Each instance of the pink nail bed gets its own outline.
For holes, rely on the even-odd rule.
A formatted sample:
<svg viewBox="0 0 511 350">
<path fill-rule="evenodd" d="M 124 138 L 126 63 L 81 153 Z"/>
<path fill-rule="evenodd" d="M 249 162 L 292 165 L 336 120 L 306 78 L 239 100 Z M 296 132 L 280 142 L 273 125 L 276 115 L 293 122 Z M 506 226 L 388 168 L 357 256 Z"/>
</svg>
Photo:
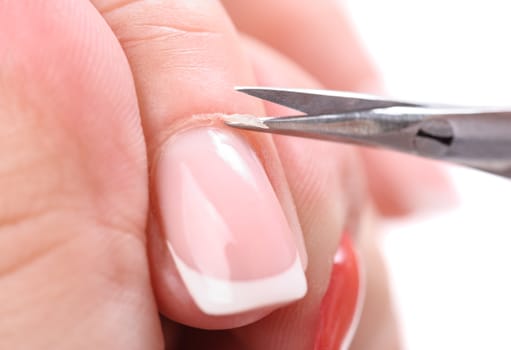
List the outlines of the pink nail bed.
<svg viewBox="0 0 511 350">
<path fill-rule="evenodd" d="M 184 284 L 199 308 L 207 314 L 216 315 L 233 314 L 300 299 L 306 293 L 306 282 L 293 236 L 282 208 L 263 167 L 255 153 L 243 138 L 227 130 L 211 127 L 204 127 L 184 131 L 172 137 L 163 150 L 156 174 L 156 180 L 160 212 L 168 245 Z"/>
</svg>

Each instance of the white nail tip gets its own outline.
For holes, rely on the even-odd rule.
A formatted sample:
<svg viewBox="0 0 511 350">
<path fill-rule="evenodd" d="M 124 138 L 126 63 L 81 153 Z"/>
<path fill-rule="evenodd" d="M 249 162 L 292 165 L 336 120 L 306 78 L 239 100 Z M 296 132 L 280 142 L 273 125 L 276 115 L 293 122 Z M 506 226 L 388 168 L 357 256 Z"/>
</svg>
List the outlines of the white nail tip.
<svg viewBox="0 0 511 350">
<path fill-rule="evenodd" d="M 201 311 L 210 315 L 227 315 L 240 313 L 268 306 L 287 303 L 302 298 L 307 290 L 305 275 L 298 255 L 290 268 L 279 274 L 255 280 L 245 281 L 234 281 L 216 278 L 204 275 L 191 268 L 177 256 L 169 245 L 170 250 L 182 279 L 188 291 Z"/>
</svg>

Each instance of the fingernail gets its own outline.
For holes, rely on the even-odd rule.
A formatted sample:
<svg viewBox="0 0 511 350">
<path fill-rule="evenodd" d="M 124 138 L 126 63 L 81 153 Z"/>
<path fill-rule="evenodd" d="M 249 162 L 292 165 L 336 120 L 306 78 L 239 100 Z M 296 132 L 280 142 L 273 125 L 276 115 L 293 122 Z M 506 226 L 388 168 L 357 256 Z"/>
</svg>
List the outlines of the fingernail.
<svg viewBox="0 0 511 350">
<path fill-rule="evenodd" d="M 177 269 L 185 285 L 198 307 L 205 313 L 211 315 L 228 315 L 290 302 L 303 297 L 306 291 L 306 282 L 294 239 L 283 210 L 261 163 L 249 144 L 241 137 L 229 131 L 210 126 L 184 131 L 172 137 L 163 150 L 156 173 L 156 183 L 160 214 L 169 249 L 175 261 Z"/>
<path fill-rule="evenodd" d="M 315 345 L 315 350 L 330 350 L 347 349 L 352 339 L 358 320 L 361 309 L 361 294 L 359 268 L 356 255 L 349 236 L 346 232 L 342 238 L 334 259 L 329 285 L 321 304 L 320 309 L 320 320 Z"/>
</svg>

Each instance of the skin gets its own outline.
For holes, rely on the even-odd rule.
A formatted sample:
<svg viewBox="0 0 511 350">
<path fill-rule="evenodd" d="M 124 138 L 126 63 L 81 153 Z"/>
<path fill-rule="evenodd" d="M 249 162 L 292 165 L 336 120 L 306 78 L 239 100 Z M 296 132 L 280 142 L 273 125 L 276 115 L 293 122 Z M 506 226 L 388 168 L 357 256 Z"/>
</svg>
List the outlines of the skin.
<svg viewBox="0 0 511 350">
<path fill-rule="evenodd" d="M 248 135 L 257 152 L 267 154 L 274 168 L 265 167 L 273 182 L 279 183 L 283 209 L 300 224 L 308 255 L 307 280 L 314 287 L 302 301 L 276 310 L 258 310 L 241 315 L 216 318 L 200 313 L 186 293 L 160 235 L 150 174 L 166 140 L 194 115 L 219 112 L 260 114 L 279 112 L 232 91 L 234 85 L 266 84 L 354 89 L 377 79 L 341 13 L 332 11 L 332 3 L 326 0 L 300 6 L 294 1 L 244 1 L 251 10 L 290 14 L 264 28 L 268 31 L 288 26 L 304 37 L 303 46 L 328 54 L 333 45 L 344 48 L 343 52 L 335 51 L 331 62 L 306 58 L 304 51 L 292 47 L 287 35 L 268 38 L 243 10 L 238 1 L 217 2 L 212 0 L 132 1 L 108 0 L 0 1 L 0 209 L 0 348 L 186 349 L 207 344 L 209 348 L 238 349 L 311 349 L 313 343 L 319 305 L 328 285 L 331 262 L 343 230 L 356 211 L 372 210 L 387 214 L 403 214 L 418 209 L 413 202 L 417 182 L 394 171 L 385 155 L 369 156 L 352 147 L 263 135 Z M 396 347 L 397 337 L 388 303 L 374 301 L 380 297 L 388 299 L 386 282 L 379 261 L 372 234 L 360 236 L 359 245 L 369 270 L 367 303 L 360 329 L 363 339 L 383 339 L 388 348 Z M 429 164 L 405 161 L 404 168 L 431 179 L 426 186 L 436 193 L 450 193 L 441 172 Z M 340 41 L 319 43 L 333 30 L 341 32 Z M 343 203 L 342 215 L 331 215 L 332 203 Z M 301 18 L 309 26 L 293 27 L 295 18 Z M 368 350 L 368 344 L 356 339 L 354 344 Z M 386 174 L 376 181 L 373 172 Z M 219 331 L 197 330 L 195 326 Z M 319 23 L 317 11 L 324 15 Z M 306 36 L 315 22 L 314 32 Z"/>
</svg>

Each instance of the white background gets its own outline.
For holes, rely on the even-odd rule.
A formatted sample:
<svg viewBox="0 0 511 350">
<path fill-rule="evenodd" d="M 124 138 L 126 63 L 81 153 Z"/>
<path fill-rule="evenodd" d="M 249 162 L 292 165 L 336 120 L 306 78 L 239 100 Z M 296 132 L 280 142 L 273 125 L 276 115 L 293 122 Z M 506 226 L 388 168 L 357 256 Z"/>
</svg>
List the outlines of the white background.
<svg viewBox="0 0 511 350">
<path fill-rule="evenodd" d="M 448 213 L 389 224 L 382 244 L 389 266 L 406 349 L 511 349 L 511 182 L 472 171 L 457 168 L 450 170 L 461 200 L 460 206 Z M 504 0 L 469 1 L 449 0 L 344 0 L 344 4 L 349 10 L 360 35 L 381 71 L 389 94 L 398 98 L 458 104 L 511 105 L 511 2 Z"/>
</svg>

